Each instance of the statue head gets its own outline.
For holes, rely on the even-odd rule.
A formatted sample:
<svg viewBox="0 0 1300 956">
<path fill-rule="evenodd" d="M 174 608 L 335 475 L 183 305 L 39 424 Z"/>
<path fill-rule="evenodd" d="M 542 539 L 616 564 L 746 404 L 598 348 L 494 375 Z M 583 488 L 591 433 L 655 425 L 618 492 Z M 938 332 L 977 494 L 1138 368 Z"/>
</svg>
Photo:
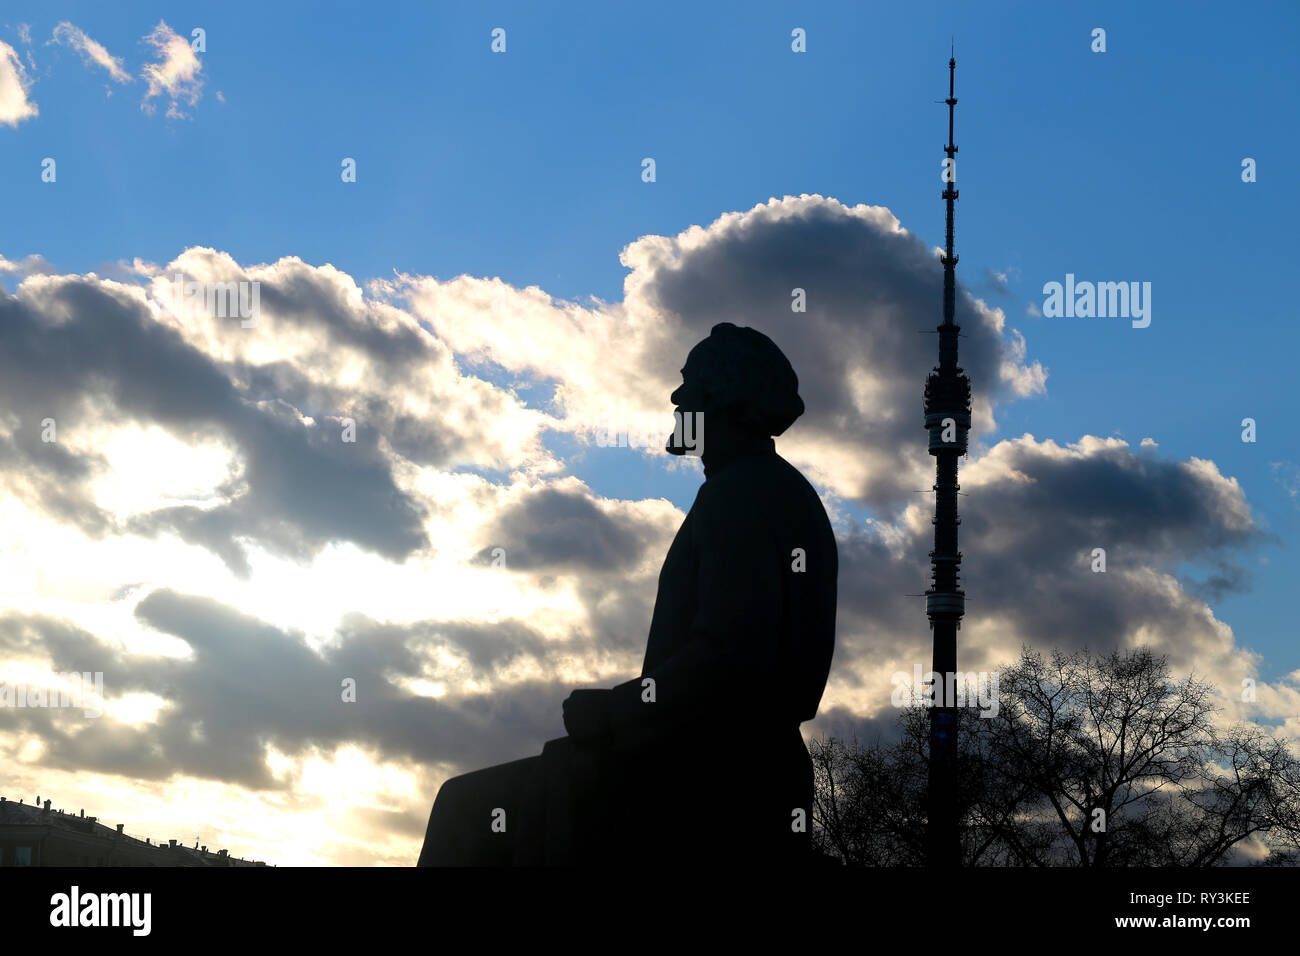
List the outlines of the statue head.
<svg viewBox="0 0 1300 956">
<path fill-rule="evenodd" d="M 679 415 L 702 414 L 713 437 L 723 434 L 757 438 L 781 435 L 805 409 L 798 392 L 798 379 L 788 360 L 772 340 L 757 330 L 724 322 L 714 326 L 709 336 L 692 349 L 682 370 L 683 382 L 670 397 Z M 676 431 L 665 447 L 671 454 L 683 455 L 691 449 L 678 443 Z"/>
</svg>

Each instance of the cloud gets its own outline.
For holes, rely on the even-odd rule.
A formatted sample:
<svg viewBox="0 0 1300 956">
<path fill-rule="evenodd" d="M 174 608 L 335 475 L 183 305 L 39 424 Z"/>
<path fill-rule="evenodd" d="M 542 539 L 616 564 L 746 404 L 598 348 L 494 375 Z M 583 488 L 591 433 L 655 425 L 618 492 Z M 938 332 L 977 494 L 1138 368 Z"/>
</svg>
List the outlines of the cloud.
<svg viewBox="0 0 1300 956">
<path fill-rule="evenodd" d="M 28 97 L 30 85 L 26 72 L 14 48 L 0 40 L 0 125 L 16 126 L 24 120 L 38 115 L 37 104 Z"/>
<path fill-rule="evenodd" d="M 630 269 L 621 305 L 554 303 L 541 289 L 507 290 L 497 281 L 460 277 L 446 282 L 405 275 L 376 288 L 401 300 L 459 354 L 497 364 L 509 371 L 555 381 L 555 402 L 564 411 L 563 427 L 589 438 L 594 424 L 612 412 L 634 420 L 672 419 L 666 397 L 676 386 L 686 352 L 718 322 L 729 321 L 763 330 L 785 351 L 797 373 L 807 412 L 782 439 L 782 453 L 838 494 L 887 511 L 903 504 L 934 466 L 918 436 L 923 433 L 916 397 L 935 359 L 932 338 L 922 334 L 939 324 L 934 303 L 942 301 L 942 268 L 937 258 L 887 210 L 806 195 L 769 201 L 743 213 L 728 213 L 707 227 L 694 226 L 676 237 L 646 236 L 624 248 L 620 260 Z M 976 384 L 973 429 L 976 435 L 994 430 L 993 403 L 1042 393 L 1047 375 L 1039 363 L 1024 361 L 1023 340 L 1015 330 L 1006 331 L 1004 314 L 959 288 L 956 317 L 963 330 L 963 365 Z M 793 312 L 794 289 L 804 290 L 807 311 Z"/>
<path fill-rule="evenodd" d="M 1242 677 L 1257 676 L 1255 656 L 1236 644 L 1231 629 L 1215 619 L 1207 602 L 1248 587 L 1248 577 L 1237 555 L 1277 539 L 1256 527 L 1239 485 L 1208 462 L 1163 460 L 1118 440 L 1086 437 L 1068 447 L 1026 436 L 998 443 L 962 473 L 962 583 L 969 596 L 961 637 L 963 670 L 991 670 L 1016 658 L 1022 644 L 1040 648 L 1108 650 L 1143 645 L 1168 654 L 1177 673 L 1194 670 L 1218 684 L 1234 717 L 1246 716 L 1233 700 Z M 887 712 L 893 672 L 929 669 L 930 642 L 919 593 L 928 585 L 928 548 L 932 546 L 931 505 L 911 504 L 894 525 L 851 528 L 840 540 L 841 570 L 837 652 L 822 716 L 837 708 L 866 715 Z M 1210 563 L 1216 568 L 1204 583 L 1175 578 L 1178 566 L 1195 560 Z M 1096 548 L 1105 549 L 1105 572 L 1094 571 Z M 821 717 L 813 727 L 828 728 Z"/>
<path fill-rule="evenodd" d="M 985 267 L 984 274 L 988 284 L 997 294 L 1009 294 L 1008 273 L 1005 271 L 999 272 Z"/>
<path fill-rule="evenodd" d="M 79 28 L 67 21 L 62 21 L 53 30 L 53 41 L 69 46 L 80 53 L 85 63 L 97 65 L 107 71 L 112 79 L 119 83 L 128 83 L 132 81 L 130 74 L 123 68 L 121 59 L 111 55 L 103 45 L 89 37 Z"/>
<path fill-rule="evenodd" d="M 1300 505 L 1300 467 L 1289 461 L 1270 462 L 1270 470 L 1274 479 L 1278 483 L 1291 499 L 1296 500 Z"/>
<path fill-rule="evenodd" d="M 231 368 L 187 342 L 174 323 L 159 321 L 141 290 L 91 278 L 35 276 L 24 281 L 17 296 L 0 299 L 3 383 L 0 387 L 10 426 L 0 430 L 0 481 L 14 495 L 93 536 L 126 533 L 154 535 L 165 528 L 218 553 L 237 573 L 248 574 L 242 541 L 254 539 L 277 553 L 305 558 L 331 541 L 347 539 L 396 561 L 428 543 L 420 522 L 421 508 L 397 485 L 373 422 L 382 419 L 415 456 L 446 452 L 456 439 L 432 420 L 398 411 L 368 388 L 347 393 L 314 388 L 309 377 L 280 375 L 288 392 L 300 391 L 299 399 L 340 403 L 313 407 L 310 421 L 268 390 L 276 380 L 278 366 L 240 361 L 233 363 L 245 380 L 232 381 Z M 115 516 L 96 500 L 95 483 L 109 474 L 103 450 L 109 434 L 132 423 L 159 425 L 181 443 L 216 442 L 230 456 L 231 468 L 211 489 L 213 506 L 173 505 Z M 365 348 L 383 351 L 388 333 L 349 329 Z M 361 420 L 354 443 L 343 442 L 343 417 L 349 413 Z M 43 421 L 54 421 L 56 442 L 45 440 Z M 355 350 L 343 347 L 330 362 L 346 361 Z M 411 365 L 425 350 L 392 361 Z M 268 324 L 279 316 L 275 304 L 266 310 Z M 309 351 L 327 352 L 324 336 Z"/>
<path fill-rule="evenodd" d="M 228 830 L 276 862 L 412 861 L 434 791 L 447 775 L 530 754 L 561 731 L 560 703 L 571 687 L 609 685 L 637 673 L 661 564 L 684 511 L 662 496 L 692 468 L 658 449 L 592 449 L 590 424 L 609 415 L 672 425 L 668 399 L 687 351 L 719 320 L 756 326 L 771 334 L 792 359 L 808 409 L 777 446 L 815 480 L 836 519 L 840 558 L 838 646 L 820 718 L 804 730 L 873 733 L 890 727 L 892 673 L 930 662 L 923 599 L 933 532 L 930 501 L 912 493 L 934 480 L 918 409 L 942 297 L 939 261 L 886 210 L 805 195 L 772 201 L 672 236 L 645 236 L 626 247 L 623 301 L 570 302 L 488 278 L 400 275 L 363 285 L 342 270 L 292 257 L 246 265 L 217 250 L 195 246 L 162 266 L 135 260 L 114 278 L 51 274 L 35 256 L 4 267 L 26 277 L 0 300 L 0 659 L 55 670 L 103 670 L 112 708 L 100 723 L 50 709 L 0 711 L 0 752 L 18 785 L 94 786 L 133 806 L 155 793 L 202 806 Z M 976 387 L 975 439 L 962 473 L 963 582 L 970 595 L 961 635 L 963 668 L 989 670 L 1030 647 L 1155 647 L 1224 690 L 1225 716 L 1274 721 L 1297 736 L 1295 677 L 1260 684 L 1258 709 L 1247 712 L 1230 691 L 1260 672 L 1258 659 L 1213 612 L 1212 601 L 1250 587 L 1241 556 L 1274 541 L 1257 527 L 1242 488 L 1209 460 L 1168 458 L 1152 445 L 1086 435 L 1073 442 L 996 435 L 999 407 L 1043 393 L 1047 375 L 1005 316 L 958 286 L 963 364 Z M 185 294 L 185 284 L 259 283 L 260 316 L 251 329 Z M 339 695 L 346 677 L 356 680 L 355 704 Z M 807 312 L 791 312 L 794 288 L 803 289 Z M 42 441 L 44 420 L 57 424 L 57 441 Z M 1096 548 L 1106 550 L 1106 572 L 1093 571 Z M 341 439 L 350 418 L 357 441 Z"/>
<path fill-rule="evenodd" d="M 180 774 L 258 789 L 282 789 L 266 758 L 270 749 L 298 752 L 314 747 L 330 748 L 349 742 L 373 746 L 390 757 L 460 765 L 483 759 L 506 760 L 539 748 L 548 736 L 563 735 L 559 705 L 565 691 L 554 682 L 520 682 L 485 693 L 453 693 L 440 700 L 406 691 L 396 679 L 422 675 L 438 678 L 438 668 L 425 668 L 420 653 L 470 646 L 480 666 L 500 667 L 519 654 L 538 653 L 546 641 L 523 626 L 479 634 L 472 625 L 393 627 L 355 616 L 341 629 L 337 645 L 317 653 L 297 634 L 285 632 L 213 600 L 159 588 L 137 603 L 134 613 L 142 624 L 182 639 L 193 653 L 182 658 L 126 653 L 67 623 L 44 617 L 8 614 L 0 618 L 0 645 L 7 660 L 47 657 L 51 671 L 102 671 L 106 697 L 153 693 L 169 702 L 154 720 L 135 725 L 48 708 L 0 709 L 0 726 L 10 733 L 35 731 L 45 745 L 44 763 L 52 768 L 158 780 Z M 343 700 L 343 679 L 355 680 L 356 702 Z"/>
<path fill-rule="evenodd" d="M 9 260 L 0 254 L 0 274 L 15 274 L 19 275 L 40 274 L 46 274 L 54 271 L 53 267 L 40 254 L 31 254 L 18 261 Z"/>
<path fill-rule="evenodd" d="M 167 117 L 185 118 L 188 114 L 183 111 L 182 105 L 193 107 L 200 99 L 204 81 L 201 76 L 202 64 L 187 40 L 174 32 L 164 21 L 160 20 L 153 30 L 142 39 L 153 47 L 160 59 L 144 66 L 141 75 L 148 87 L 141 107 L 151 114 L 157 108 L 150 100 L 161 96 L 169 101 Z"/>
<path fill-rule="evenodd" d="M 510 542 L 505 557 L 510 567 L 523 570 L 545 569 L 549 570 L 570 569 L 579 571 L 622 570 L 640 561 L 650 543 L 660 543 L 663 536 L 641 516 L 620 502 L 597 502 L 577 480 L 547 484 L 539 489 L 526 489 L 511 495 L 512 502 L 496 516 L 489 534 L 492 541 Z"/>
</svg>

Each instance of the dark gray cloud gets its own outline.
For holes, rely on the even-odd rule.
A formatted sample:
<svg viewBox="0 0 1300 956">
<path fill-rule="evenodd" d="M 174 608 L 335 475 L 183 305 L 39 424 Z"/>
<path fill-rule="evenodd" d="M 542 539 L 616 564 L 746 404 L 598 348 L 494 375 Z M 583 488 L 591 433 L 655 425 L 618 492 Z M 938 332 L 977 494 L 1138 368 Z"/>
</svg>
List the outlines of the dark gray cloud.
<svg viewBox="0 0 1300 956">
<path fill-rule="evenodd" d="M 47 747 L 43 765 L 62 769 L 114 773 L 144 779 L 166 779 L 177 772 L 257 788 L 280 787 L 265 762 L 264 744 L 292 754 L 354 742 L 374 747 L 389 758 L 460 765 L 509 760 L 538 750 L 547 738 L 563 735 L 560 704 L 567 691 L 556 682 L 534 681 L 498 687 L 490 694 L 450 694 L 438 699 L 414 695 L 397 684 L 403 678 L 440 678 L 428 655 L 441 645 L 470 652 L 479 678 L 524 655 L 549 660 L 545 640 L 521 623 L 487 629 L 472 624 L 383 626 L 355 615 L 338 633 L 338 642 L 318 653 L 298 634 L 285 632 L 216 601 L 163 589 L 152 592 L 137 605 L 137 617 L 146 625 L 184 640 L 194 650 L 191 659 L 126 654 L 74 625 L 46 617 L 12 614 L 0 617 L 0 655 L 7 659 L 48 654 L 53 671 L 103 671 L 107 698 L 133 692 L 153 693 L 171 702 L 154 724 L 130 728 L 107 718 L 85 718 L 80 710 L 0 708 L 0 729 L 38 732 Z M 356 703 L 342 701 L 342 679 L 356 680 Z"/>
<path fill-rule="evenodd" d="M 1253 523 L 1240 488 L 1205 463 L 1193 465 L 1096 439 L 1072 450 L 1024 439 L 1000 444 L 963 479 L 962 517 L 963 585 L 970 595 L 961 640 L 963 669 L 990 670 L 1009 661 L 1002 658 L 1021 641 L 1043 649 L 1112 648 L 1126 646 L 1140 633 L 1150 641 L 1169 636 L 1168 650 L 1176 667 L 1206 666 L 1232 652 L 1231 634 L 1210 625 L 1201 598 L 1249 588 L 1249 576 L 1238 558 L 1248 550 L 1277 540 Z M 870 529 L 855 529 L 840 539 L 839 640 L 831 679 L 852 688 L 888 677 L 900 660 L 929 667 L 930 637 L 922 598 L 912 596 L 928 587 L 932 529 L 928 521 L 887 544 Z M 1156 574 L 1175 575 L 1184 562 L 1201 562 L 1214 568 L 1206 583 L 1186 589 L 1161 586 Z M 983 622 L 996 623 L 1001 638 L 994 647 L 966 637 Z M 1105 549 L 1106 573 L 1092 572 L 1094 548 Z"/>
<path fill-rule="evenodd" d="M 418 465 L 439 465 L 465 455 L 468 444 L 472 441 L 473 427 L 465 434 L 454 432 L 439 422 L 398 410 L 392 402 L 375 396 L 359 394 L 353 389 L 338 387 L 326 380 L 314 379 L 292 363 L 283 361 L 254 364 L 241 360 L 230 362 L 231 376 L 244 383 L 248 399 L 257 402 L 286 402 L 306 416 L 337 415 L 343 408 L 369 434 L 384 434 L 396 453 Z M 482 413 L 491 414 L 490 404 Z"/>
<path fill-rule="evenodd" d="M 468 503 L 488 517 L 472 533 L 480 565 L 503 546 L 509 572 L 542 590 L 574 577 L 580 610 L 560 640 L 524 622 L 426 621 L 396 625 L 350 614 L 323 648 L 209 598 L 157 588 L 136 609 L 140 623 L 183 639 L 194 651 L 190 660 L 131 655 L 64 620 L 11 613 L 0 618 L 0 659 L 48 653 L 56 670 L 104 670 L 109 694 L 148 690 L 173 702 L 152 725 L 133 727 L 46 710 L 0 711 L 0 729 L 27 728 L 46 741 L 45 765 L 153 780 L 183 773 L 259 788 L 280 786 L 262 759 L 265 744 L 295 755 L 352 742 L 372 746 L 386 757 L 467 769 L 528 755 L 561 731 L 562 672 L 621 670 L 632 677 L 644 648 L 659 564 L 676 529 L 596 497 L 575 482 L 482 493 Z M 303 558 L 331 540 L 348 540 L 397 562 L 425 546 L 422 506 L 397 489 L 383 445 L 415 464 L 449 468 L 512 407 L 509 395 L 480 381 L 456 428 L 371 391 L 359 396 L 302 361 L 219 360 L 197 350 L 125 292 L 75 277 L 31 284 L 20 297 L 0 296 L 0 403 L 20 424 L 9 441 L 0 428 L 0 477 L 8 489 L 91 534 L 174 532 L 248 575 L 241 538 Z M 989 669 L 1021 638 L 1040 647 L 1116 646 L 1146 628 L 1179 634 L 1186 664 L 1232 651 L 1230 630 L 1214 628 L 1201 601 L 1249 587 L 1238 555 L 1266 539 L 1252 521 L 1239 488 L 1209 467 L 1098 441 L 1072 452 L 1026 438 L 974 454 L 962 474 L 964 581 L 972 596 L 963 635 L 963 668 Z M 785 350 L 798 374 L 808 411 L 788 435 L 817 462 L 834 453 L 870 465 L 859 482 L 834 488 L 889 517 L 917 501 L 915 473 L 933 470 L 921 429 L 920 388 L 936 357 L 931 330 L 940 319 L 942 269 L 920 239 L 826 200 L 781 204 L 710 226 L 704 241 L 682 241 L 679 253 L 639 271 L 628 301 L 663 318 L 631 367 L 648 380 L 673 372 L 714 323 L 727 320 L 764 329 Z M 852 525 L 840 538 L 839 627 L 832 688 L 861 706 L 828 703 L 809 732 L 889 734 L 894 713 L 862 695 L 903 661 L 928 663 L 930 638 L 919 592 L 927 588 L 932 529 L 925 517 L 893 526 Z M 215 437 L 236 445 L 244 468 L 227 483 L 231 503 L 217 508 L 170 507 L 143 514 L 117 529 L 89 495 L 103 458 L 39 442 L 38 422 L 47 415 L 71 432 L 106 415 L 162 426 L 183 442 Z M 263 307 L 285 325 L 358 350 L 384 370 L 395 394 L 409 392 L 428 363 L 451 363 L 447 350 L 403 328 L 365 319 L 341 292 L 293 263 L 263 284 Z M 994 317 L 959 288 L 963 361 L 985 410 L 1024 392 L 1033 377 Z M 1211 566 L 1208 578 L 1164 589 L 1153 582 L 1191 560 Z M 448 683 L 448 694 L 435 700 L 403 689 L 406 678 Z M 345 408 L 361 422 L 355 446 L 337 441 Z M 1088 567 L 1093 547 L 1106 548 L 1108 573 L 1095 576 Z M 1001 643 L 993 648 L 966 640 L 982 624 Z M 340 701 L 342 678 L 357 679 L 358 703 Z M 805 289 L 808 312 L 791 313 L 791 289 Z M 414 837 L 424 821 L 408 815 L 394 822 Z M 463 693 L 465 674 L 493 690 Z M 229 342 L 242 332 L 230 322 L 216 333 Z M 506 684 L 503 672 L 530 676 Z"/>
<path fill-rule="evenodd" d="M 1218 577 L 1240 590 L 1248 582 L 1236 556 L 1251 547 L 1277 540 L 1256 527 L 1239 487 L 1205 464 L 1195 465 L 1113 443 L 1095 442 L 1087 451 L 1068 455 L 1055 446 L 1021 441 L 1002 445 L 995 462 L 1013 476 L 989 485 L 974 483 L 963 503 L 964 573 L 970 589 L 979 596 L 979 609 L 1015 621 L 1021 630 L 1048 645 L 1066 648 L 1115 646 L 1144 624 L 1160 625 L 1178 615 L 1194 616 L 1200 605 L 1178 590 L 1166 593 L 1155 587 L 1146 572 L 1174 574 L 1183 562 L 1211 562 L 1219 567 Z M 1095 548 L 1105 549 L 1107 573 L 1092 572 L 1092 555 Z M 1188 645 L 1207 635 L 1204 625 L 1189 624 Z"/>
<path fill-rule="evenodd" d="M 1005 295 L 1010 293 L 1007 275 L 1004 273 L 1000 273 L 988 268 L 984 268 L 983 273 L 986 286 L 994 292 L 1001 295 Z"/>
<path fill-rule="evenodd" d="M 886 710 L 867 718 L 844 707 L 833 707 L 821 710 L 815 720 L 804 725 L 805 736 L 810 740 L 833 738 L 850 742 L 854 741 L 863 746 L 878 744 L 889 745 L 901 739 L 902 734 L 894 712 Z"/>
<path fill-rule="evenodd" d="M 726 217 L 708 227 L 709 241 L 683 243 L 672 260 L 657 264 L 636 287 L 637 301 L 680 321 L 681 341 L 655 340 L 645 361 L 645 367 L 675 373 L 691 346 L 722 320 L 752 326 L 768 334 L 788 356 L 796 372 L 807 411 L 788 433 L 790 441 L 829 449 L 847 444 L 871 462 L 869 474 L 838 490 L 876 508 L 891 510 L 907 503 L 916 472 L 926 464 L 920 395 L 926 376 L 937 361 L 932 331 L 942 320 L 942 266 L 918 236 L 898 229 L 886 210 L 866 217 L 830 199 L 789 197 L 739 216 Z M 977 413 L 1011 397 L 1027 383 L 1014 343 L 959 281 L 955 317 L 962 330 L 962 364 L 974 384 Z M 807 312 L 792 312 L 792 290 L 804 289 Z"/>
<path fill-rule="evenodd" d="M 1228 596 L 1249 590 L 1249 576 L 1244 567 L 1236 561 L 1218 561 L 1213 571 L 1203 580 L 1199 580 L 1185 576 L 1179 579 L 1182 587 L 1189 593 L 1209 604 L 1213 604 Z"/>
<path fill-rule="evenodd" d="M 643 561 L 648 544 L 659 541 L 677 530 L 652 527 L 640 516 L 601 508 L 586 489 L 568 489 L 548 486 L 526 492 L 497 515 L 486 536 L 492 543 L 476 556 L 477 563 L 490 563 L 494 547 L 504 548 L 509 568 L 531 571 L 575 570 L 602 573 L 622 571 Z"/>
<path fill-rule="evenodd" d="M 368 312 L 358 309 L 348 296 L 356 290 L 347 284 L 324 280 L 318 270 L 296 259 L 287 259 L 280 262 L 272 276 L 259 276 L 261 306 L 279 322 L 288 322 L 301 330 L 326 337 L 331 341 L 358 349 L 398 374 L 431 360 L 436 352 L 435 340 L 423 334 L 413 325 L 379 325 Z M 242 334 L 236 322 L 216 326 L 228 335 Z"/>
<path fill-rule="evenodd" d="M 10 711 L 0 717 L 39 732 L 47 744 L 47 765 L 156 778 L 180 772 L 258 787 L 278 786 L 263 760 L 263 744 L 294 754 L 353 741 L 375 747 L 387 757 L 471 768 L 536 752 L 545 739 L 561 734 L 559 703 L 571 688 L 554 676 L 565 664 L 624 667 L 632 675 L 648 621 L 653 583 L 648 577 L 620 590 L 622 604 L 601 611 L 609 590 L 596 584 L 581 593 L 597 625 L 591 633 L 578 629 L 562 640 L 549 639 L 523 622 L 426 621 L 398 627 L 351 614 L 321 652 L 311 649 L 300 634 L 283 631 L 211 599 L 157 589 L 139 603 L 139 621 L 183 640 L 194 650 L 192 659 L 129 656 L 64 621 L 15 615 L 0 619 L 0 651 L 6 658 L 46 651 L 55 670 L 104 670 L 110 697 L 133 690 L 155 693 L 173 702 L 156 724 L 133 730 L 106 720 L 83 722 L 74 735 L 49 711 Z M 1240 491 L 1213 472 L 1101 442 L 1076 453 L 1025 441 L 999 447 L 965 500 L 966 580 L 976 598 L 968 610 L 966 633 L 983 618 L 1006 621 L 1016 635 L 1039 647 L 1114 647 L 1144 625 L 1179 628 L 1188 662 L 1223 649 L 1221 636 L 1206 628 L 1197 601 L 1180 591 L 1153 590 L 1137 570 L 1168 569 L 1199 555 L 1236 569 L 1232 554 L 1265 538 L 1242 513 Z M 921 600 L 907 596 L 926 587 L 929 524 L 888 544 L 871 528 L 856 527 L 840 538 L 840 624 L 833 679 L 842 689 L 881 684 L 883 667 L 928 660 L 928 635 Z M 526 663 L 539 678 L 496 687 L 489 693 L 420 697 L 399 686 L 404 678 L 447 679 L 437 664 L 443 650 L 466 662 L 474 680 L 490 682 L 510 667 Z M 880 699 L 871 717 L 831 704 L 808 732 L 888 736 L 892 714 Z M 992 649 L 966 646 L 963 667 L 988 670 L 1003 662 Z M 1088 567 L 1093 546 L 1107 548 L 1108 573 L 1094 575 Z M 357 680 L 358 703 L 340 701 L 342 678 Z M 532 504 L 544 510 L 551 499 L 543 493 Z M 558 510 L 591 518 L 588 509 Z M 1240 587 L 1243 576 L 1220 570 Z"/>
<path fill-rule="evenodd" d="M 13 494 L 96 537 L 120 530 L 146 534 L 173 529 L 189 542 L 212 548 L 238 575 L 249 573 L 239 537 L 252 537 L 276 552 L 303 559 L 331 540 L 348 540 L 397 561 L 429 543 L 421 525 L 423 506 L 398 489 L 374 428 L 358 427 L 355 442 L 342 442 L 342 421 L 326 417 L 310 428 L 283 401 L 254 402 L 237 390 L 228 374 L 171 328 L 154 320 L 138 299 L 89 279 L 62 278 L 23 288 L 21 296 L 0 296 L 0 401 L 15 427 L 10 438 L 0 440 L 0 478 Z M 211 511 L 190 507 L 165 508 L 132 518 L 122 529 L 95 503 L 90 484 L 103 471 L 103 460 L 96 452 L 76 453 L 78 429 L 94 429 L 102 419 L 161 426 L 183 443 L 216 436 L 237 446 L 244 468 L 239 497 Z M 42 441 L 42 420 L 53 418 L 62 443 Z"/>
</svg>

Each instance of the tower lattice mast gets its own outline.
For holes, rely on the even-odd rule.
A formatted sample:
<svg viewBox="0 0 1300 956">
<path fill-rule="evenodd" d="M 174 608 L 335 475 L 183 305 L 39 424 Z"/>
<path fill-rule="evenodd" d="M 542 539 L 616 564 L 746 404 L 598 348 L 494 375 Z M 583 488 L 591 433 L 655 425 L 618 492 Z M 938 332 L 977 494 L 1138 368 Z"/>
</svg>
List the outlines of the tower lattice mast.
<svg viewBox="0 0 1300 956">
<path fill-rule="evenodd" d="M 926 593 L 928 617 L 933 636 L 934 705 L 930 711 L 929 820 L 929 863 L 933 866 L 959 866 L 961 859 L 956 800 L 957 713 L 955 696 L 956 636 L 964 610 L 965 594 L 958 585 L 961 554 L 958 548 L 958 459 L 966 454 L 971 417 L 971 391 L 969 379 L 957 363 L 960 328 L 954 321 L 955 297 L 954 204 L 958 197 L 955 156 L 958 150 L 953 140 L 955 96 L 955 54 L 949 59 L 950 87 L 948 99 L 949 133 L 944 170 L 946 214 L 946 245 L 943 259 L 944 275 L 943 321 L 939 326 L 939 363 L 928 376 L 925 388 L 925 426 L 929 434 L 929 452 L 936 460 L 934 548 L 930 553 L 933 583 Z"/>
</svg>

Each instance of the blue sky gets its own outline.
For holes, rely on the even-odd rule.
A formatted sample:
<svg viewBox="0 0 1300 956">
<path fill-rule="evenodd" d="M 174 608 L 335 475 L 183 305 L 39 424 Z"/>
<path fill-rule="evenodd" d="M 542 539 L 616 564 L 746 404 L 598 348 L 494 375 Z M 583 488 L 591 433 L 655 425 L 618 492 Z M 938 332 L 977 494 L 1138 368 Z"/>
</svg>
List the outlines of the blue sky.
<svg viewBox="0 0 1300 956">
<path fill-rule="evenodd" d="M 248 262 L 294 255 L 368 278 L 409 270 L 447 278 L 463 273 L 542 287 L 558 299 L 621 298 L 620 247 L 646 233 L 670 234 L 774 196 L 807 192 L 887 207 L 931 244 L 942 244 L 942 209 L 935 184 L 944 136 L 947 38 L 958 39 L 959 278 L 987 296 L 985 270 L 1011 270 L 1008 310 L 1051 375 L 1047 395 L 1000 415 L 1001 433 L 1071 440 L 1080 433 L 1156 438 L 1167 452 L 1213 458 L 1245 485 L 1263 520 L 1287 542 L 1300 532 L 1300 515 L 1269 464 L 1300 461 L 1300 434 L 1285 413 L 1292 376 L 1286 356 L 1300 346 L 1289 283 L 1285 158 L 1297 152 L 1295 65 L 1300 11 L 1291 3 L 1262 4 L 1239 14 L 1213 4 L 995 4 L 656 4 L 646 9 L 605 4 L 333 4 L 325 14 L 285 4 L 120 5 L 11 3 L 4 24 L 29 23 L 40 44 L 66 19 L 131 63 L 145 58 L 139 37 L 161 16 L 182 35 L 198 25 L 207 31 L 205 95 L 195 121 L 162 121 L 139 110 L 138 96 L 81 67 L 69 48 L 38 49 L 40 120 L 10 131 L 0 158 L 6 205 L 0 248 L 11 259 L 37 251 L 61 269 L 91 271 L 122 258 L 167 261 L 187 245 L 212 245 Z M 1022 308 L 1070 271 L 1080 278 L 1153 282 L 1153 325 L 1139 332 L 1117 323 L 1027 319 Z M 1253 592 L 1223 603 L 1221 613 L 1281 654 L 1293 645 L 1280 620 L 1289 577 L 1284 550 L 1273 550 Z M 57 190 L 39 181 L 42 157 L 59 160 Z M 1241 443 L 1241 418 L 1258 420 L 1259 443 Z M 791 55 L 792 26 L 807 30 L 808 53 Z M 338 163 L 357 159 L 357 183 L 343 185 Z M 492 54 L 490 31 L 507 28 L 507 53 Z M 1258 182 L 1241 183 L 1242 158 L 1257 159 Z M 640 160 L 655 157 L 658 181 L 642 183 Z M 1107 30 L 1106 53 L 1091 52 L 1091 30 Z"/>
<path fill-rule="evenodd" d="M 1085 435 L 1156 440 L 1160 454 L 1174 460 L 1207 459 L 1239 484 L 1259 528 L 1277 537 L 1239 555 L 1251 585 L 1212 602 L 1241 645 L 1258 652 L 1261 679 L 1279 678 L 1299 668 L 1291 609 L 1294 545 L 1300 530 L 1300 435 L 1290 408 L 1297 348 L 1289 159 L 1298 153 L 1295 113 L 1300 7 L 1284 1 L 1237 9 L 1220 4 L 848 3 L 599 4 L 121 4 L 8 2 L 0 21 L 0 39 L 18 52 L 38 115 L 0 129 L 0 255 L 13 262 L 38 254 L 58 273 L 114 275 L 134 259 L 166 265 L 191 246 L 211 247 L 246 265 L 297 256 L 311 266 L 333 265 L 360 283 L 396 276 L 495 278 L 585 307 L 623 301 L 627 268 L 618 253 L 643 236 L 672 236 L 777 197 L 811 194 L 886 208 L 930 247 L 942 244 L 941 163 L 950 36 L 957 43 L 958 281 L 1025 335 L 1028 358 L 1047 369 L 1046 392 L 1001 404 L 985 446 L 1026 433 L 1066 445 Z M 545 445 L 596 494 L 632 500 L 663 496 L 685 510 L 699 476 L 550 434 Z M 142 110 L 142 66 L 157 56 L 142 40 L 161 19 L 180 36 L 206 30 L 199 93 L 181 117 Z M 1119 319 L 1050 319 L 1028 313 L 1067 272 L 1082 280 L 1151 282 L 1152 324 L 1140 330 Z M 119 83 L 68 45 L 47 43 L 66 20 L 118 57 L 133 80 Z M 525 407 L 547 408 L 547 375 L 495 365 L 481 372 L 495 386 L 518 381 Z M 941 318 L 938 298 L 914 325 L 929 329 Z M 56 158 L 57 183 L 40 181 L 42 158 Z M 340 181 L 342 158 L 357 160 L 357 182 Z M 1240 440 L 1244 417 L 1258 421 L 1258 442 Z M 915 382 L 916 442 L 922 443 L 920 375 Z M 863 519 L 880 511 L 850 500 L 844 513 Z M 791 52 L 793 28 L 807 30 L 807 53 Z M 489 50 L 494 27 L 506 29 L 506 53 Z M 656 159 L 656 182 L 641 181 L 642 158 Z M 1242 183 L 1243 158 L 1257 161 L 1257 182 Z M 1095 27 L 1106 30 L 1105 53 L 1090 50 Z"/>
</svg>

